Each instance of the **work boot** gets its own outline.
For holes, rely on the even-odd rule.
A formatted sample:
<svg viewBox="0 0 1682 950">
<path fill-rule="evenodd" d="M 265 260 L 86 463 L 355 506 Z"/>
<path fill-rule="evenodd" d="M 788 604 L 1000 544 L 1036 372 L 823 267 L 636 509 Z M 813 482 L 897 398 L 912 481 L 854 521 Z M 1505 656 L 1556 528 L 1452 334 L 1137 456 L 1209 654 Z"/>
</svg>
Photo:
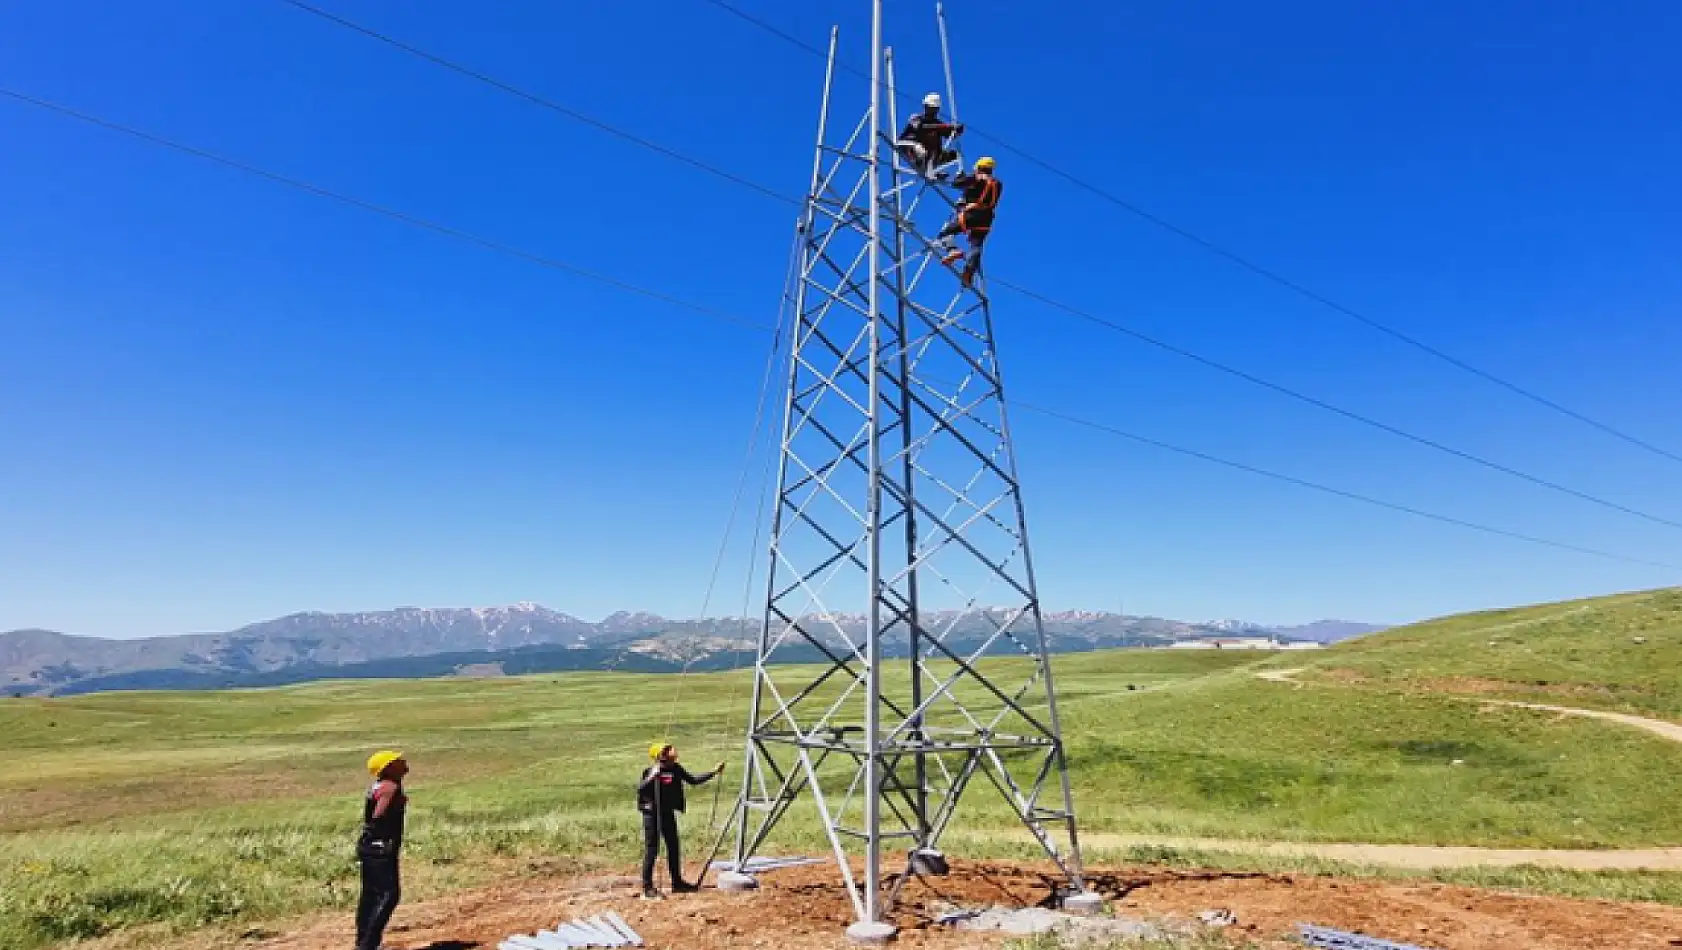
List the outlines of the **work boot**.
<svg viewBox="0 0 1682 950">
<path fill-rule="evenodd" d="M 975 274 L 975 269 L 967 268 L 960 273 L 960 281 L 962 286 L 967 289 L 972 288 Z"/>
<path fill-rule="evenodd" d="M 676 894 L 683 893 L 697 893 L 700 888 L 695 884 L 681 881 L 673 884 L 671 888 L 672 893 Z"/>
<path fill-rule="evenodd" d="M 941 262 L 944 265 L 950 265 L 955 263 L 963 257 L 963 252 L 955 248 L 947 251 Z"/>
</svg>

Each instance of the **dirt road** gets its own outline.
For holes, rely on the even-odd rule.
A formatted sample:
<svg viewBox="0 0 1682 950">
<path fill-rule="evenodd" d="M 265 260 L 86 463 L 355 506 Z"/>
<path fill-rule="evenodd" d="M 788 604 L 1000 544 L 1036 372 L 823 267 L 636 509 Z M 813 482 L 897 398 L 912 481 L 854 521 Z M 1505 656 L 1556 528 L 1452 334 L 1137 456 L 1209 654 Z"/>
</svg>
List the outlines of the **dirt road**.
<svg viewBox="0 0 1682 950">
<path fill-rule="evenodd" d="M 1239 933 L 1267 950 L 1301 946 L 1286 939 L 1298 923 L 1315 923 L 1444 950 L 1670 950 L 1682 942 L 1682 908 L 1506 894 L 1435 884 L 1401 884 L 1365 880 L 1093 866 L 1088 880 L 1123 916 L 1189 922 L 1201 911 L 1224 907 L 1236 914 Z M 407 950 L 491 950 L 510 935 L 550 927 L 562 920 L 615 909 L 655 948 L 816 950 L 846 946 L 842 933 L 850 908 L 833 866 L 823 865 L 765 873 L 759 893 L 733 896 L 710 889 L 653 903 L 636 900 L 634 880 L 627 877 L 566 877 L 513 881 L 400 907 L 389 935 L 390 946 Z M 908 885 L 898 918 L 901 945 L 943 950 L 998 946 L 998 938 L 958 932 L 929 922 L 945 906 L 1036 906 L 1052 899 L 1046 867 L 1011 862 L 954 862 L 952 876 Z M 282 936 L 248 936 L 238 944 L 250 950 L 337 950 L 350 944 L 350 915 L 344 913 L 297 922 Z M 153 944 L 168 950 L 207 950 L 212 946 L 203 936 Z"/>
<path fill-rule="evenodd" d="M 1664 720 L 1628 714 L 1591 709 L 1530 702 L 1468 697 L 1468 701 L 1474 701 L 1484 705 L 1494 705 L 1550 712 L 1562 715 L 1609 721 L 1648 732 L 1672 742 L 1682 743 L 1682 725 Z M 1258 678 L 1271 682 L 1294 685 L 1300 687 L 1311 685 L 1294 678 L 1304 671 L 1300 668 L 1264 671 L 1255 674 Z"/>
</svg>

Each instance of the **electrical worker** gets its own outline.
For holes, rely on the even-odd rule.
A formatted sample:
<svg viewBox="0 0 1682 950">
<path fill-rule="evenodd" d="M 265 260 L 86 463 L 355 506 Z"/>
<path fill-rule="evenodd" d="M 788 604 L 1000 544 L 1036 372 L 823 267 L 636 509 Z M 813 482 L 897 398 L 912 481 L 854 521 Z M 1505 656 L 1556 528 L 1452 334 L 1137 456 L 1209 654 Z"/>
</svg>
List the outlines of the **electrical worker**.
<svg viewBox="0 0 1682 950">
<path fill-rule="evenodd" d="M 671 744 L 655 743 L 648 750 L 653 763 L 642 775 L 637 788 L 637 806 L 642 815 L 644 842 L 641 876 L 644 899 L 654 899 L 660 896 L 654 885 L 653 873 L 662 837 L 666 847 L 672 893 L 693 893 L 699 888 L 683 880 L 679 838 L 676 815 L 685 811 L 685 785 L 702 785 L 722 773 L 725 764 L 721 761 L 712 772 L 696 777 L 679 764 L 677 750 Z"/>
<path fill-rule="evenodd" d="M 944 122 L 940 117 L 941 98 L 938 93 L 929 93 L 923 100 L 923 111 L 909 118 L 896 144 L 901 155 L 924 178 L 932 181 L 941 179 L 945 176 L 938 168 L 957 158 L 957 154 L 948 148 L 948 137 L 962 133 L 963 125 Z"/>
<path fill-rule="evenodd" d="M 969 258 L 959 277 L 963 285 L 969 287 L 980 267 L 983 246 L 991 229 L 996 209 L 1002 193 L 1002 183 L 994 176 L 996 161 L 989 156 L 976 160 L 974 174 L 959 174 L 953 183 L 962 190 L 955 217 L 937 236 L 947 249 L 942 263 L 951 265 L 963 256 L 956 243 L 955 236 L 961 233 L 967 236 L 970 248 Z"/>
<path fill-rule="evenodd" d="M 367 760 L 367 769 L 374 779 L 364 798 L 363 823 L 356 850 L 361 870 L 362 889 L 356 917 L 356 950 L 379 950 L 385 929 L 400 899 L 399 856 L 403 836 L 407 797 L 402 784 L 410 769 L 402 753 L 397 751 L 379 751 Z"/>
</svg>

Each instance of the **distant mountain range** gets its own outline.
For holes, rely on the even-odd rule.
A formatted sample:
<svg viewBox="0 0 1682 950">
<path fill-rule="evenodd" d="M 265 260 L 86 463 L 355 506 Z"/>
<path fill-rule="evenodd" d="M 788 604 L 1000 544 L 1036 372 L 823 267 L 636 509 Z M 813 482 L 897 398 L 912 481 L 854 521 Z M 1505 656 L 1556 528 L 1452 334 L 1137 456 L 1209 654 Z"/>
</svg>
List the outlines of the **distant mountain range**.
<svg viewBox="0 0 1682 950">
<path fill-rule="evenodd" d="M 326 678 L 370 678 L 516 674 L 589 669 L 618 669 L 648 672 L 725 668 L 750 662 L 759 624 L 739 619 L 676 621 L 646 613 L 620 612 L 593 623 L 534 603 L 488 608 L 407 608 L 363 613 L 300 613 L 226 632 L 131 639 L 94 638 L 33 629 L 0 633 L 0 690 L 11 695 L 61 695 L 123 689 L 205 689 L 286 684 Z M 1238 621 L 1196 623 L 1086 611 L 1047 613 L 1047 638 L 1054 653 L 1128 646 L 1163 646 L 1179 640 L 1239 636 L 1260 636 L 1329 642 L 1381 629 L 1372 625 L 1327 620 L 1295 628 L 1274 628 Z M 926 622 L 937 629 L 952 624 L 952 644 L 977 644 L 991 629 L 988 611 L 929 615 Z M 842 615 L 825 618 L 852 636 L 864 628 L 863 616 Z M 778 659 L 793 662 L 818 659 L 818 649 L 809 646 L 780 653 Z"/>
</svg>

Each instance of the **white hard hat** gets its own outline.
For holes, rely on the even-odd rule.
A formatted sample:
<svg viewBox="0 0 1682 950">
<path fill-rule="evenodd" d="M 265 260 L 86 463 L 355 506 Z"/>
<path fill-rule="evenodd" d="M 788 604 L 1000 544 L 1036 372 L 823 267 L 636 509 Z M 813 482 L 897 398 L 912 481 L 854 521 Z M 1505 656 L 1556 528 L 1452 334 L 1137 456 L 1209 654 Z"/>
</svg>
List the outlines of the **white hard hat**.
<svg viewBox="0 0 1682 950">
<path fill-rule="evenodd" d="M 931 92 L 924 97 L 923 101 L 923 105 L 928 108 L 934 108 L 938 109 L 941 105 L 941 96 L 937 93 Z"/>
</svg>

